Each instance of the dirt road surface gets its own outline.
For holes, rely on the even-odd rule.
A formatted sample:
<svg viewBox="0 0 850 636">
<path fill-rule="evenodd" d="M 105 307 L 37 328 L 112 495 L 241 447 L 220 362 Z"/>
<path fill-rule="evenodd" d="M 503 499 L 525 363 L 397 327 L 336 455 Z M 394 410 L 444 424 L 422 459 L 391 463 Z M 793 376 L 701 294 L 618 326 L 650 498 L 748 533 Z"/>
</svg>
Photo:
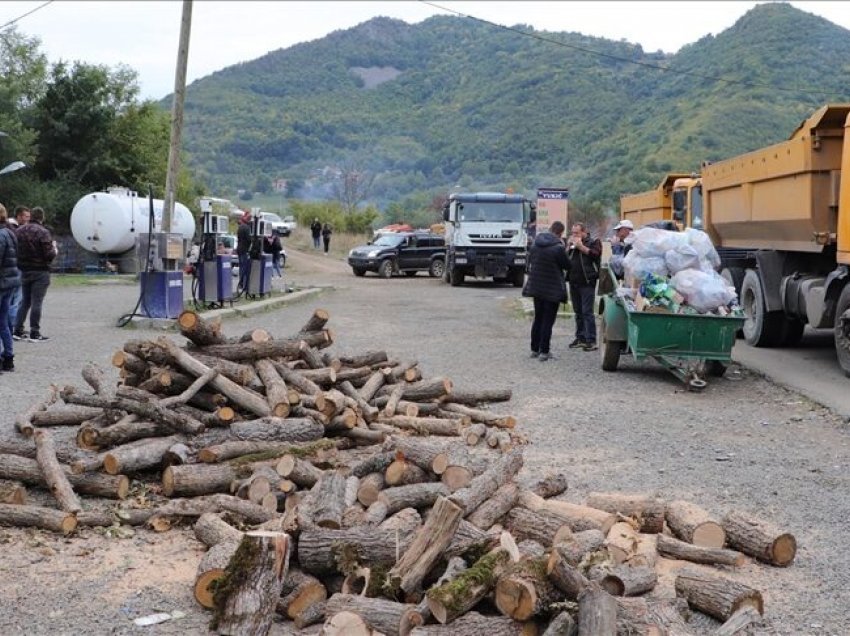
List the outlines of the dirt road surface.
<svg viewBox="0 0 850 636">
<path fill-rule="evenodd" d="M 571 478 L 565 499 L 580 503 L 589 491 L 649 492 L 668 499 L 689 499 L 719 515 L 737 508 L 769 519 L 796 535 L 799 547 L 795 562 L 789 568 L 773 568 L 751 561 L 729 575 L 764 592 L 766 619 L 751 633 L 794 635 L 850 634 L 850 560 L 845 541 L 850 458 L 847 423 L 835 413 L 746 369 L 734 369 L 726 378 L 713 380 L 702 394 L 685 393 L 669 373 L 652 364 L 624 360 L 618 373 L 601 372 L 598 353 L 568 351 L 574 325 L 558 320 L 554 338 L 555 360 L 543 364 L 528 357 L 529 322 L 517 309 L 518 289 L 481 284 L 453 288 L 424 275 L 398 279 L 355 278 L 343 262 L 311 253 L 299 254 L 289 248 L 289 279 L 335 288 L 307 302 L 249 318 L 226 321 L 225 331 L 235 334 L 260 325 L 281 336 L 296 332 L 317 306 L 329 310 L 337 342 L 332 350 L 344 353 L 383 348 L 393 357 L 418 359 L 425 376 L 448 375 L 458 389 L 510 387 L 515 398 L 499 408 L 515 415 L 529 440 L 523 476 L 558 468 Z M 123 536 L 88 528 L 69 538 L 26 529 L 0 528 L 0 634 L 204 634 L 209 617 L 192 599 L 191 584 L 203 550 L 188 527 L 160 534 L 140 529 Z M 43 394 L 50 383 L 83 385 L 78 371 L 89 360 L 108 368 L 110 355 L 128 339 L 161 335 L 154 331 L 114 329 L 116 318 L 133 307 L 138 289 L 133 284 L 49 289 L 42 330 L 53 339 L 42 343 L 17 343 L 17 372 L 0 376 L 0 435 L 13 436 L 13 416 Z M 132 619 L 161 611 L 186 614 L 153 627 L 134 627 Z M 672 595 L 672 578 L 664 576 L 655 594 Z M 705 620 L 693 632 L 708 635 L 714 623 Z M 289 633 L 286 625 L 276 623 L 272 634 Z"/>
</svg>

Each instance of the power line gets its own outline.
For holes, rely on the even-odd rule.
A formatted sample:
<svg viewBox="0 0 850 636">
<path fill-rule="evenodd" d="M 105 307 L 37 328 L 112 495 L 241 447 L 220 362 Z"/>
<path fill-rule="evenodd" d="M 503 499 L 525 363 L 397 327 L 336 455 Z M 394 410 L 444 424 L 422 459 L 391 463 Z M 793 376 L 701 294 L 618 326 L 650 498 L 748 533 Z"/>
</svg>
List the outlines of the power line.
<svg viewBox="0 0 850 636">
<path fill-rule="evenodd" d="M 420 0 L 422 3 L 444 11 L 494 27 L 534 39 L 603 58 L 632 64 L 656 70 L 707 80 L 751 87 L 759 87 L 782 91 L 798 93 L 829 95 L 836 95 L 833 91 L 818 89 L 793 88 L 743 80 L 737 80 L 703 74 L 691 71 L 675 69 L 646 62 L 631 59 L 571 44 L 543 36 L 535 33 L 531 33 L 496 23 L 430 2 L 426 0 Z"/>
<path fill-rule="evenodd" d="M 36 12 L 52 3 L 55 0 L 48 0 L 42 4 L 26 13 L 0 26 L 0 31 L 16 23 L 26 17 Z"/>
</svg>

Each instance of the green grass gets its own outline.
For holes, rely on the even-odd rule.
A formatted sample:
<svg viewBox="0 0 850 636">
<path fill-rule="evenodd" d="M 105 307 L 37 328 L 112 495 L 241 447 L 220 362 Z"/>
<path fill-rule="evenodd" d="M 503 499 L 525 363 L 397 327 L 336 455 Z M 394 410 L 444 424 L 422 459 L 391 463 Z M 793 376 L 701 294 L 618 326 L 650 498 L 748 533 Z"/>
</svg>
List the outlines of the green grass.
<svg viewBox="0 0 850 636">
<path fill-rule="evenodd" d="M 58 287 L 68 287 L 86 285 L 118 284 L 129 285 L 136 284 L 137 280 L 135 274 L 97 274 L 93 275 L 83 274 L 51 274 L 51 285 Z"/>
</svg>

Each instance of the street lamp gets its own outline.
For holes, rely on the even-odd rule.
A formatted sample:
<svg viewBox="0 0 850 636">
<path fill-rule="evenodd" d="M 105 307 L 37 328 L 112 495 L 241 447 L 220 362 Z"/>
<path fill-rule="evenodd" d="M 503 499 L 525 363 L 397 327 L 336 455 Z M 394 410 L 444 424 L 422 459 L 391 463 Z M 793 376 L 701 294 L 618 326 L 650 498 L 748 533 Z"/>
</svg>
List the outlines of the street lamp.
<svg viewBox="0 0 850 636">
<path fill-rule="evenodd" d="M 0 175 L 3 175 L 14 172 L 18 170 L 26 167 L 25 163 L 21 161 L 16 161 L 9 164 L 0 171 Z"/>
</svg>

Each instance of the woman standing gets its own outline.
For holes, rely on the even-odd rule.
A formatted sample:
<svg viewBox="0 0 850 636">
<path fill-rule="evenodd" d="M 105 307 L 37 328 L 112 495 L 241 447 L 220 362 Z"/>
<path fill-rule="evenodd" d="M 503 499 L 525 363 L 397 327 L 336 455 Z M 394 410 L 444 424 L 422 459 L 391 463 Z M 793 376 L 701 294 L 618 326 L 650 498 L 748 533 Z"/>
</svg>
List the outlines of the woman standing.
<svg viewBox="0 0 850 636">
<path fill-rule="evenodd" d="M 549 231 L 538 234 L 529 252 L 529 263 L 528 278 L 522 295 L 533 297 L 534 303 L 534 319 L 531 331 L 531 357 L 544 362 L 552 358 L 550 351 L 551 336 L 559 305 L 567 300 L 565 273 L 568 269 L 569 263 L 562 238 L 566 225 L 556 220 L 551 226 Z"/>
<path fill-rule="evenodd" d="M 324 246 L 324 254 L 327 255 L 328 253 L 330 241 L 332 230 L 329 223 L 325 222 L 322 228 L 322 235 Z"/>
<path fill-rule="evenodd" d="M 7 209 L 0 203 L 0 343 L 2 347 L 2 354 L 0 354 L 0 371 L 14 371 L 14 357 L 12 332 L 9 322 L 9 312 L 12 299 L 17 292 L 21 285 L 21 275 L 17 265 L 17 240 L 15 234 L 7 225 Z"/>
</svg>

